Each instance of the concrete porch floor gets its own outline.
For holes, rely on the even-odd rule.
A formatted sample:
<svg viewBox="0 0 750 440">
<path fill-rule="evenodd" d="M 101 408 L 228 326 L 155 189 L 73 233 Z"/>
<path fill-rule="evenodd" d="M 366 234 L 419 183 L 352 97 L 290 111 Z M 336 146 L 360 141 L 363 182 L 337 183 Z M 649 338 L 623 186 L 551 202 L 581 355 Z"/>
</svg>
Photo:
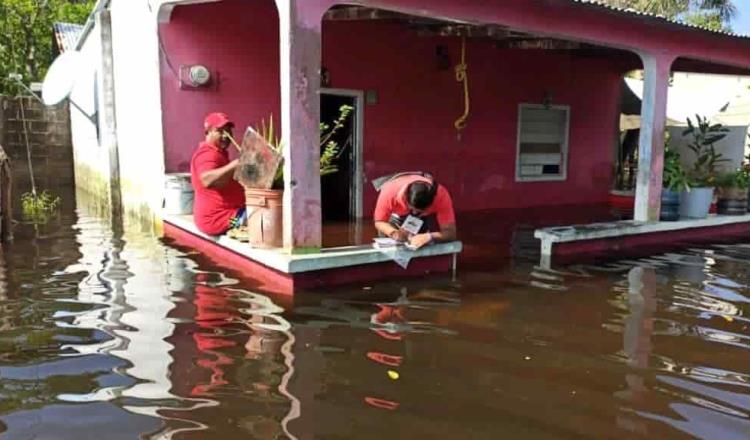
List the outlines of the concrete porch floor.
<svg viewBox="0 0 750 440">
<path fill-rule="evenodd" d="M 641 252 L 647 253 L 656 250 L 664 250 L 671 247 L 704 242 L 715 242 L 750 238 L 750 215 L 731 216 L 725 215 L 712 215 L 704 219 L 684 219 L 672 222 L 640 222 L 629 220 L 560 226 L 537 229 L 533 236 L 541 241 L 541 266 L 550 267 L 553 261 L 560 262 L 585 257 L 590 258 L 611 255 L 616 252 L 621 256 Z"/>
<path fill-rule="evenodd" d="M 460 241 L 434 244 L 411 253 L 411 260 L 407 269 L 403 269 L 394 262 L 392 257 L 369 244 L 341 246 L 326 248 L 315 254 L 289 254 L 280 249 L 260 249 L 226 236 L 212 236 L 199 231 L 194 223 L 192 215 L 163 215 L 165 235 L 180 244 L 194 248 L 221 264 L 230 266 L 250 277 L 259 280 L 265 289 L 283 293 L 292 293 L 297 289 L 380 279 L 396 276 L 418 276 L 433 272 L 455 272 L 457 255 L 464 248 Z"/>
</svg>

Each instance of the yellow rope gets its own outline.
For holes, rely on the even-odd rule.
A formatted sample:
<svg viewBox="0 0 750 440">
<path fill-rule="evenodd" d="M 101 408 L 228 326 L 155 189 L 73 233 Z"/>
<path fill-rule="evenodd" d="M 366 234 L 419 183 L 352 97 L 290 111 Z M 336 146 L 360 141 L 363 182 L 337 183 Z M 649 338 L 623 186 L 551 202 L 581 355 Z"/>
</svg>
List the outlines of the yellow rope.
<svg viewBox="0 0 750 440">
<path fill-rule="evenodd" d="M 455 70 L 456 81 L 463 83 L 464 99 L 464 113 L 454 122 L 454 126 L 459 132 L 466 127 L 468 118 L 470 113 L 470 101 L 469 88 L 466 59 L 466 37 L 465 34 L 462 38 L 461 56 L 461 60 L 460 64 L 456 65 Z"/>
</svg>

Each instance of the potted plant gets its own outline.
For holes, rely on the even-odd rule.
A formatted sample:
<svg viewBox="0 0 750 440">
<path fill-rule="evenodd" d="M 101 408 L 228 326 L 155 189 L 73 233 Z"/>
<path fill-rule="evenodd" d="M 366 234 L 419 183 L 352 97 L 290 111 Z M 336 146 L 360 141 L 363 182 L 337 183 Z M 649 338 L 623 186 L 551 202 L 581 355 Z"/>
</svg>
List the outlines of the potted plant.
<svg viewBox="0 0 750 440">
<path fill-rule="evenodd" d="M 247 211 L 247 237 L 251 246 L 268 248 L 282 246 L 283 201 L 284 181 L 283 162 L 279 164 L 270 189 L 245 187 L 245 192 Z M 321 177 L 337 172 L 338 168 L 336 162 L 344 151 L 333 138 L 336 132 L 343 127 L 354 108 L 348 105 L 342 105 L 339 109 L 339 116 L 330 124 L 320 122 L 320 173 Z M 263 120 L 261 126 L 257 131 L 275 152 L 280 155 L 283 147 L 283 141 L 278 138 L 274 130 L 273 117 L 267 125 Z"/>
<path fill-rule="evenodd" d="M 750 184 L 750 175 L 744 167 L 734 171 L 720 174 L 716 179 L 718 203 L 717 204 L 717 213 L 724 215 L 743 215 L 747 213 L 748 199 L 748 187 Z"/>
<path fill-rule="evenodd" d="M 688 175 L 681 163 L 679 153 L 665 146 L 663 174 L 663 186 L 661 196 L 661 202 L 660 221 L 675 221 L 679 219 L 680 197 L 682 192 L 690 190 Z"/>
<path fill-rule="evenodd" d="M 683 131 L 683 136 L 693 136 L 687 147 L 694 153 L 695 159 L 692 168 L 687 172 L 690 179 L 690 191 L 683 191 L 681 197 L 680 216 L 690 218 L 706 218 L 713 200 L 717 165 L 726 161 L 721 154 L 716 152 L 715 143 L 726 137 L 728 130 L 720 124 L 712 124 L 706 119 L 696 114 L 696 125 L 688 117 L 687 121 L 689 127 Z"/>
</svg>

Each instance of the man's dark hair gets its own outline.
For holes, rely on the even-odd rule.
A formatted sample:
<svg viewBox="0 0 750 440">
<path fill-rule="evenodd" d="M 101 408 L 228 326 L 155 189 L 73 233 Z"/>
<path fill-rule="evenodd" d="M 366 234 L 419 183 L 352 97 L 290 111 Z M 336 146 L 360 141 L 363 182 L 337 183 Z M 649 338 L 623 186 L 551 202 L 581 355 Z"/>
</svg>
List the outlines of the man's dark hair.
<svg viewBox="0 0 750 440">
<path fill-rule="evenodd" d="M 407 201 L 409 206 L 419 210 L 423 210 L 429 208 L 432 204 L 437 193 L 438 183 L 434 181 L 430 184 L 426 182 L 420 181 L 419 182 L 415 182 L 409 185 L 407 192 Z"/>
</svg>

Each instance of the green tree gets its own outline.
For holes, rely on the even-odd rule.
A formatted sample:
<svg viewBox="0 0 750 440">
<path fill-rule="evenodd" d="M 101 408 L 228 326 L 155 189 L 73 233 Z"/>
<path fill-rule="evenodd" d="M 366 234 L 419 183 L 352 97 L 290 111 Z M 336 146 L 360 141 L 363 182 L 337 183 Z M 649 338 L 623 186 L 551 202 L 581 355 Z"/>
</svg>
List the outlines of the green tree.
<svg viewBox="0 0 750 440">
<path fill-rule="evenodd" d="M 8 77 L 11 72 L 22 75 L 24 82 L 41 81 L 52 61 L 53 35 L 53 22 L 84 23 L 93 7 L 95 0 L 0 0 L 0 94 L 15 92 L 15 87 Z"/>
<path fill-rule="evenodd" d="M 673 19 L 677 19 L 689 23 L 717 30 L 731 30 L 729 23 L 737 12 L 734 0 L 604 0 L 604 2 L 614 6 L 630 8 L 644 12 L 661 15 Z"/>
</svg>

